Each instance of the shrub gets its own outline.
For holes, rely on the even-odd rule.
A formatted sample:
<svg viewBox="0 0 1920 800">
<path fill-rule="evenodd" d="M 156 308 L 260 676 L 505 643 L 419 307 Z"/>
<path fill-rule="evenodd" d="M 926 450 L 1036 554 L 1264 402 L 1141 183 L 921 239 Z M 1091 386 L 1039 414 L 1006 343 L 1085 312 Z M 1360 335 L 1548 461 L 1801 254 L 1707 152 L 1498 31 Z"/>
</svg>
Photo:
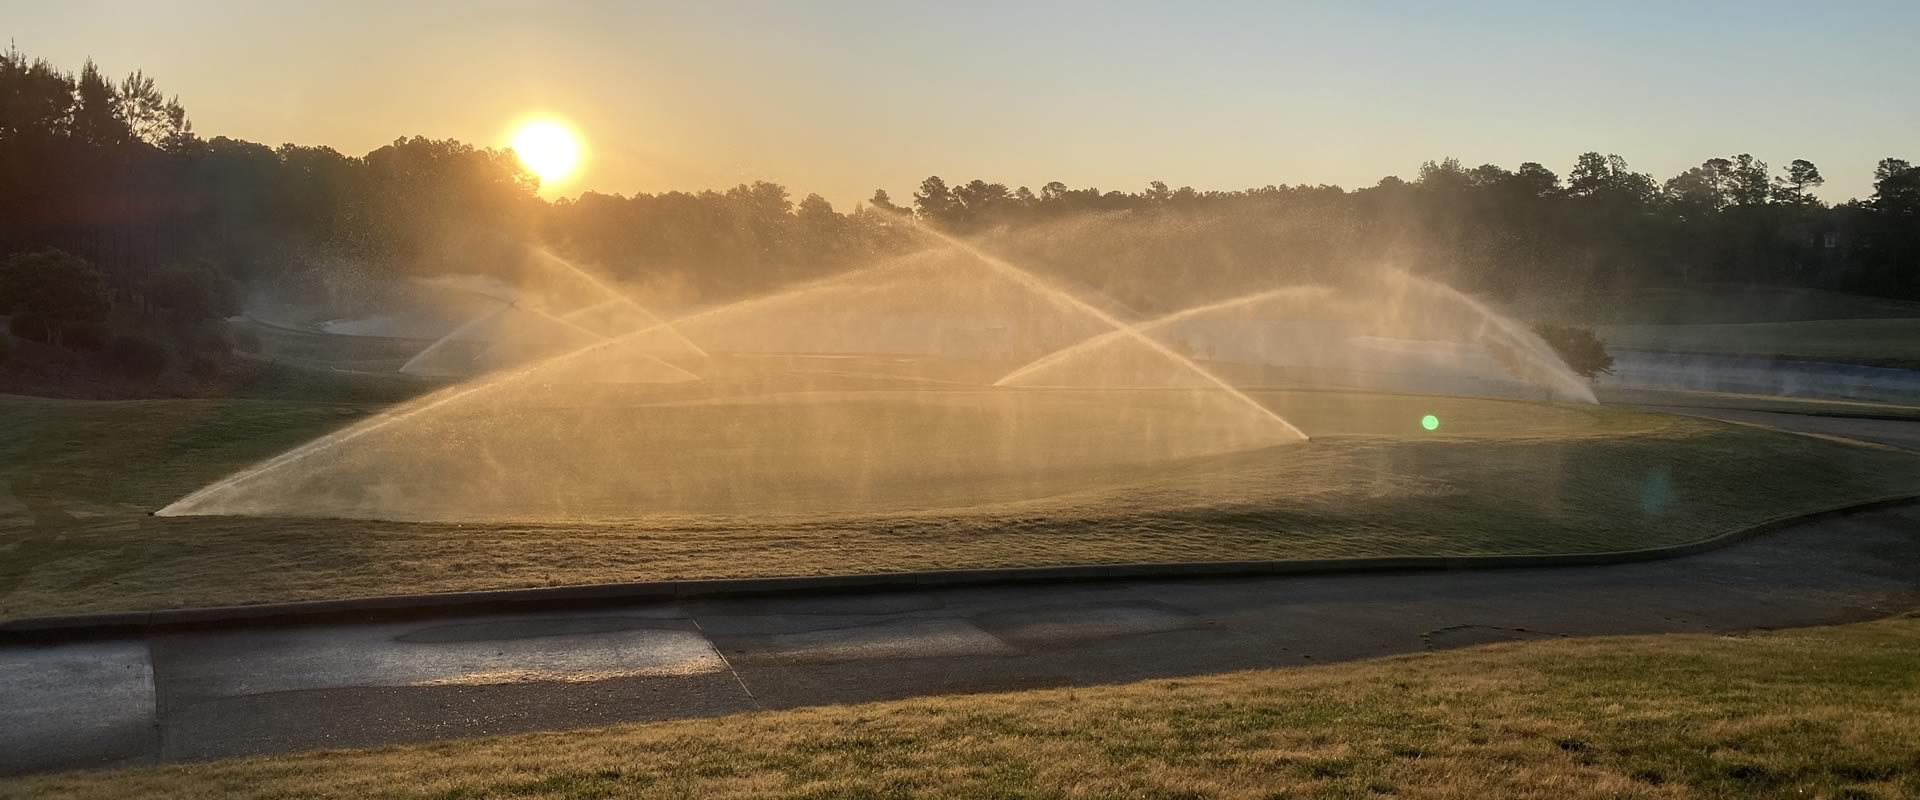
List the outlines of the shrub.
<svg viewBox="0 0 1920 800">
<path fill-rule="evenodd" d="M 210 379 L 220 376 L 224 370 L 222 362 L 216 357 L 204 354 L 197 354 L 190 359 L 186 371 L 192 377 L 202 379 Z"/>
<path fill-rule="evenodd" d="M 62 341 L 65 346 L 75 349 L 96 351 L 103 348 L 108 338 L 107 326 L 98 322 L 85 322 L 67 326 L 62 333 Z"/>
<path fill-rule="evenodd" d="M 194 327 L 190 334 L 185 337 L 185 351 L 197 355 L 223 356 L 231 352 L 232 346 L 225 322 L 208 322 Z"/>
<path fill-rule="evenodd" d="M 99 350 L 107 338 L 106 327 L 99 321 L 59 322 L 38 311 L 23 310 L 13 314 L 9 322 L 9 328 L 13 336 L 35 342 L 84 350 Z"/>
<path fill-rule="evenodd" d="M 233 285 L 209 265 L 173 265 L 160 270 L 146 281 L 143 290 L 147 301 L 179 324 L 189 324 L 203 320 L 222 319 L 239 311 Z"/>
<path fill-rule="evenodd" d="M 254 354 L 259 354 L 263 348 L 262 342 L 257 331 L 248 325 L 232 329 L 231 336 L 233 349 L 243 353 Z"/>
<path fill-rule="evenodd" d="M 1572 371 L 1590 380 L 1602 374 L 1612 374 L 1613 359 L 1606 350 L 1604 342 L 1589 328 L 1544 322 L 1536 322 L 1531 325 L 1532 330 L 1553 349 Z"/>
<path fill-rule="evenodd" d="M 163 345 L 151 338 L 140 334 L 122 334 L 111 337 L 106 343 L 102 355 L 108 366 L 127 376 L 150 380 L 159 376 L 168 366 L 170 355 Z"/>
<path fill-rule="evenodd" d="M 9 330 L 13 336 L 26 340 L 47 343 L 49 336 L 49 326 L 44 319 L 32 311 L 21 310 L 13 313 L 9 320 Z"/>
<path fill-rule="evenodd" d="M 0 311 L 14 311 L 10 326 L 20 336 L 64 347 L 68 331 L 104 323 L 111 308 L 110 297 L 105 282 L 98 272 L 85 260 L 56 249 L 47 249 L 37 252 L 16 254 L 0 262 Z"/>
</svg>

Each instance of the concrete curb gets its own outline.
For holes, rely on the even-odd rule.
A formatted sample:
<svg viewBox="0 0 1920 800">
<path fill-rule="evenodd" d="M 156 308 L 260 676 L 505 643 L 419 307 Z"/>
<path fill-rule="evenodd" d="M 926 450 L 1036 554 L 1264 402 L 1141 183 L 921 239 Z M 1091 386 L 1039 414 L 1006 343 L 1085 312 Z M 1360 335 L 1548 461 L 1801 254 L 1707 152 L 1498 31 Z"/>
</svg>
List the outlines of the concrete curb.
<svg viewBox="0 0 1920 800">
<path fill-rule="evenodd" d="M 1672 558 L 1710 551 L 1781 529 L 1825 519 L 1919 503 L 1920 493 L 1909 493 L 1777 517 L 1694 542 L 1625 551 L 1561 554 L 1137 563 L 947 570 L 826 576 L 674 580 L 388 596 L 230 606 L 29 617 L 0 621 L 0 641 L 61 641 L 179 629 L 242 627 L 265 622 L 303 624 L 419 617 L 453 612 L 475 613 L 687 599 L 753 595 L 850 592 L 1135 579 L 1151 579 L 1598 566 Z"/>
</svg>

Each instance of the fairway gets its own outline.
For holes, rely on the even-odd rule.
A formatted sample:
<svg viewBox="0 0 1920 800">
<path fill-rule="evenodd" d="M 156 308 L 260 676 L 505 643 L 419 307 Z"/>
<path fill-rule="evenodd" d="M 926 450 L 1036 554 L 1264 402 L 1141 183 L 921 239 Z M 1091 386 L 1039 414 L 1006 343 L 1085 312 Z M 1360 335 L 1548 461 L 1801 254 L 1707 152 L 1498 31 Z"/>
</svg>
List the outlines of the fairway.
<svg viewBox="0 0 1920 800">
<path fill-rule="evenodd" d="M 1585 293 L 1576 300 L 1533 299 L 1516 303 L 1514 311 L 1526 318 L 1559 320 L 1591 327 L 1611 347 L 1630 350 L 1823 360 L 1906 368 L 1920 364 L 1920 302 L 1815 289 L 1757 286 L 1719 287 L 1708 285 L 1689 289 L 1656 288 Z"/>
<path fill-rule="evenodd" d="M 1852 293 L 1808 288 L 1703 284 L 1692 288 L 1647 288 L 1624 290 L 1595 290 L 1564 298 L 1533 297 L 1515 304 L 1514 312 L 1529 318 L 1555 318 L 1582 325 L 1711 325 L 1839 320 L 1920 319 L 1920 302 Z"/>
<path fill-rule="evenodd" d="M 1628 325 L 1602 325 L 1595 331 L 1612 346 L 1622 349 L 1753 356 L 1778 356 L 1809 360 L 1831 360 L 1908 368 L 1920 363 L 1920 318 L 1845 319 L 1716 324 Z"/>
<path fill-rule="evenodd" d="M 714 719 L 25 778 L 0 783 L 0 792 L 39 798 L 211 797 L 412 798 L 497 797 L 1222 797 L 1612 798 L 1627 797 L 1909 797 L 1920 791 L 1920 691 L 1920 620 L 1909 617 L 1853 625 L 1726 636 L 1682 634 L 1512 643 L 1330 666 L 1256 671 L 1109 686 L 974 695 L 743 714 Z"/>
<path fill-rule="evenodd" d="M 283 392 L 245 399 L 90 402 L 0 397 L 0 474 L 11 491 L 0 506 L 7 556 L 0 564 L 0 611 L 5 617 L 658 579 L 871 573 L 911 570 L 1133 562 L 1611 551 L 1690 542 L 1771 517 L 1920 489 L 1920 460 L 1907 453 L 1702 421 L 1589 406 L 1329 391 L 1253 391 L 1254 399 L 1305 429 L 1311 441 L 1158 460 L 1032 472 L 1045 480 L 976 485 L 945 478 L 904 482 L 914 493 L 888 493 L 888 508 L 823 513 L 791 498 L 749 496 L 754 513 L 700 513 L 696 507 L 540 521 L 435 522 L 271 516 L 150 516 L 152 511 L 250 464 L 380 413 L 378 403 L 330 402 L 305 385 L 296 397 Z M 757 395 L 751 385 L 708 382 L 650 389 L 652 401 L 698 416 Z M 902 384 L 899 374 L 877 377 L 848 360 L 810 387 L 838 400 L 873 399 Z M 969 390 L 940 388 L 930 406 L 942 420 Z M 703 463 L 684 441 L 663 452 Z M 1070 413 L 1035 427 L 1050 430 L 1087 414 Z M 888 430 L 914 431 L 926 420 L 906 420 Z"/>
</svg>

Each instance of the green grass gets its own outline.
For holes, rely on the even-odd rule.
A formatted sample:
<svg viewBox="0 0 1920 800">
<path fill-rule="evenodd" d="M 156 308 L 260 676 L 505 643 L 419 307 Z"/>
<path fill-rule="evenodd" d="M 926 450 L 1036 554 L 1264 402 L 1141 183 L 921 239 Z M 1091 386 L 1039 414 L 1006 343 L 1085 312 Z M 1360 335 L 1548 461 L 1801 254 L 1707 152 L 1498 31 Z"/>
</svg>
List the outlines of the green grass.
<svg viewBox="0 0 1920 800">
<path fill-rule="evenodd" d="M 1596 390 L 1602 403 L 1632 405 L 1732 409 L 1827 416 L 1920 421 L 1920 406 L 1718 392 L 1603 387 Z"/>
<path fill-rule="evenodd" d="M 1845 319 L 1726 324 L 1600 325 L 1596 332 L 1613 348 L 1732 355 L 1774 356 L 1811 360 L 1829 360 L 1905 368 L 1920 366 L 1920 318 L 1891 318 L 1883 319 Z"/>
<path fill-rule="evenodd" d="M 1514 312 L 1525 318 L 1546 318 L 1586 325 L 1691 325 L 1798 322 L 1804 321 L 1920 318 L 1920 302 L 1815 289 L 1757 286 L 1708 286 L 1693 288 L 1650 288 L 1622 291 L 1585 292 L 1567 298 L 1531 298 L 1514 304 Z"/>
<path fill-rule="evenodd" d="M 1260 671 L 1092 688 L 944 697 L 342 752 L 326 752 L 30 778 L 0 783 L 0 794 L 35 798 L 216 797 L 394 798 L 820 797 L 1467 798 L 1896 798 L 1920 795 L 1920 621 L 1903 618 L 1851 625 L 1731 636 L 1676 635 L 1512 643 L 1320 667 Z"/>
<path fill-rule="evenodd" d="M 1622 349 L 1839 361 L 1900 368 L 1920 368 L 1920 303 L 1822 290 L 1756 286 L 1707 287 L 1684 289 L 1652 288 L 1627 291 L 1586 293 L 1570 298 L 1534 298 L 1514 303 L 1511 311 L 1522 318 L 1551 320 L 1591 326 L 1610 347 Z"/>
<path fill-rule="evenodd" d="M 1308 443 L 1175 462 L 1165 468 L 1079 473 L 1043 495 L 911 513 L 694 515 L 538 522 L 443 523 L 256 517 L 153 517 L 149 512 L 242 467 L 375 413 L 381 404 L 327 401 L 322 391 L 238 399 L 90 402 L 0 397 L 0 617 L 656 579 L 863 573 L 908 570 L 1119 562 L 1578 552 L 1638 548 L 1697 540 L 1782 514 L 1920 489 L 1920 459 L 1906 453 L 1695 420 L 1607 409 L 1499 401 L 1325 392 L 1261 392 L 1256 396 L 1316 436 Z M 1443 419 L 1439 432 L 1421 432 L 1418 420 L 1429 412 Z M 554 465 L 535 458 L 509 470 L 550 471 Z"/>
</svg>

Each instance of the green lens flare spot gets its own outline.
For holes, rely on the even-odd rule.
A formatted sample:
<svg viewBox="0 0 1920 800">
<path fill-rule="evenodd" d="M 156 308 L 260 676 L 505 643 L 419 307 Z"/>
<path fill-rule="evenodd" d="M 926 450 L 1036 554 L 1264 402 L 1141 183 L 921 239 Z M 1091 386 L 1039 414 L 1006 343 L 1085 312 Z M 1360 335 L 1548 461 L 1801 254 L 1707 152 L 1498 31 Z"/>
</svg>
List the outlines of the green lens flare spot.
<svg viewBox="0 0 1920 800">
<path fill-rule="evenodd" d="M 1429 414 L 1422 417 L 1420 422 L 1422 427 L 1427 431 L 1435 431 L 1439 426 L 1440 422 L 1437 416 Z"/>
</svg>

